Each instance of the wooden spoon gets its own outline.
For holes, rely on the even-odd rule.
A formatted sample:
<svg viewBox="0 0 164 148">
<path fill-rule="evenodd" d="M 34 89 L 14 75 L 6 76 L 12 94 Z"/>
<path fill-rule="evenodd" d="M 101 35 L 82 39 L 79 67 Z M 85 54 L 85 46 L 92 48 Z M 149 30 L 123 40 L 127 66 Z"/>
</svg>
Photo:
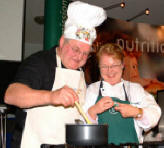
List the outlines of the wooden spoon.
<svg viewBox="0 0 164 148">
<path fill-rule="evenodd" d="M 82 108 L 78 102 L 76 101 L 75 100 L 75 104 L 79 112 L 83 117 L 87 123 L 88 124 L 92 124 L 92 123 L 88 118 L 86 114 L 84 112 Z"/>
</svg>

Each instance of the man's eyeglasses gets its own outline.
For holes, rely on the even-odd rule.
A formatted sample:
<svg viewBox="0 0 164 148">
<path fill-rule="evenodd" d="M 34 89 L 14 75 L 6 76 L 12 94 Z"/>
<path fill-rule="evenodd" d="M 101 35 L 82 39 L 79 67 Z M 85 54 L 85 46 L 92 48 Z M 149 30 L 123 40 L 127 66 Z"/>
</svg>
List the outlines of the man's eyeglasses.
<svg viewBox="0 0 164 148">
<path fill-rule="evenodd" d="M 77 47 L 73 47 L 68 43 L 67 43 L 72 50 L 74 54 L 78 55 L 82 55 L 84 58 L 88 58 L 88 56 L 90 52 L 81 52 L 79 48 Z"/>
</svg>

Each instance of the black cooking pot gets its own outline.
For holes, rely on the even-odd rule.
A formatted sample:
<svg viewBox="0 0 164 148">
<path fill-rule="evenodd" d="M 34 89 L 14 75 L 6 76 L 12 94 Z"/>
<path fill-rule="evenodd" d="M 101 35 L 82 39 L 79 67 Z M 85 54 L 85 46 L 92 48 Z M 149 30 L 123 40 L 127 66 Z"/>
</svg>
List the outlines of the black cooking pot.
<svg viewBox="0 0 164 148">
<path fill-rule="evenodd" d="M 104 125 L 90 124 L 67 124 L 66 127 L 66 143 L 72 145 L 82 146 L 86 146 L 95 145 L 93 146 L 102 145 L 107 145 L 108 143 L 108 125 Z"/>
</svg>

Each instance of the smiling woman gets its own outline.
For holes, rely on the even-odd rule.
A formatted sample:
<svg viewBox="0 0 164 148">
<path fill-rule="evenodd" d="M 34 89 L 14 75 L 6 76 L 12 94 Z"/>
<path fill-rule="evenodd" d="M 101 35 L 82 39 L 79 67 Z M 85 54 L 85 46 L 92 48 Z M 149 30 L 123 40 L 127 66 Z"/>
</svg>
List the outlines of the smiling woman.
<svg viewBox="0 0 164 148">
<path fill-rule="evenodd" d="M 149 129 L 155 126 L 158 122 L 161 114 L 161 110 L 157 104 L 153 96 L 146 92 L 142 86 L 136 83 L 133 83 L 129 81 L 125 81 L 122 77 L 123 69 L 124 68 L 123 59 L 124 56 L 122 48 L 118 45 L 114 43 L 107 43 L 100 47 L 100 49 L 97 54 L 98 56 L 99 67 L 100 69 L 101 80 L 91 84 L 88 86 L 86 96 L 86 102 L 84 106 L 84 109 L 93 123 L 97 122 L 100 124 L 109 124 L 108 133 L 108 143 L 111 144 L 117 145 L 129 143 L 133 143 L 138 144 L 143 142 L 142 131 Z"/>
<path fill-rule="evenodd" d="M 123 70 L 123 50 L 119 45 L 115 44 L 104 44 L 100 49 L 97 54 L 99 62 L 99 66 L 101 75 L 102 78 L 108 82 L 113 85 L 121 81 L 122 74 Z"/>
</svg>

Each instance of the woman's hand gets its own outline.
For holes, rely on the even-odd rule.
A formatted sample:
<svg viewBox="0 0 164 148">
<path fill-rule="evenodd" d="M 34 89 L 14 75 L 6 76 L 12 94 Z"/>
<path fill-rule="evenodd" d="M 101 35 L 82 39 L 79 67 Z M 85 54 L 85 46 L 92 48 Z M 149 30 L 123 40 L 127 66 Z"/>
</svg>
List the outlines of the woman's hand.
<svg viewBox="0 0 164 148">
<path fill-rule="evenodd" d="M 113 100 L 109 97 L 106 96 L 106 97 L 101 98 L 95 105 L 95 109 L 97 114 L 99 114 L 105 111 L 113 106 L 114 104 Z"/>
<path fill-rule="evenodd" d="M 106 96 L 106 97 L 101 98 L 95 105 L 89 108 L 88 112 L 91 117 L 95 120 L 97 116 L 97 114 L 99 114 L 105 111 L 113 106 L 114 104 L 113 100 L 109 97 Z"/>
<path fill-rule="evenodd" d="M 115 108 L 115 110 L 120 112 L 123 118 L 124 116 L 124 118 L 131 117 L 136 118 L 139 113 L 139 108 L 133 106 L 129 104 L 125 104 L 117 103 L 118 104 Z"/>
</svg>

